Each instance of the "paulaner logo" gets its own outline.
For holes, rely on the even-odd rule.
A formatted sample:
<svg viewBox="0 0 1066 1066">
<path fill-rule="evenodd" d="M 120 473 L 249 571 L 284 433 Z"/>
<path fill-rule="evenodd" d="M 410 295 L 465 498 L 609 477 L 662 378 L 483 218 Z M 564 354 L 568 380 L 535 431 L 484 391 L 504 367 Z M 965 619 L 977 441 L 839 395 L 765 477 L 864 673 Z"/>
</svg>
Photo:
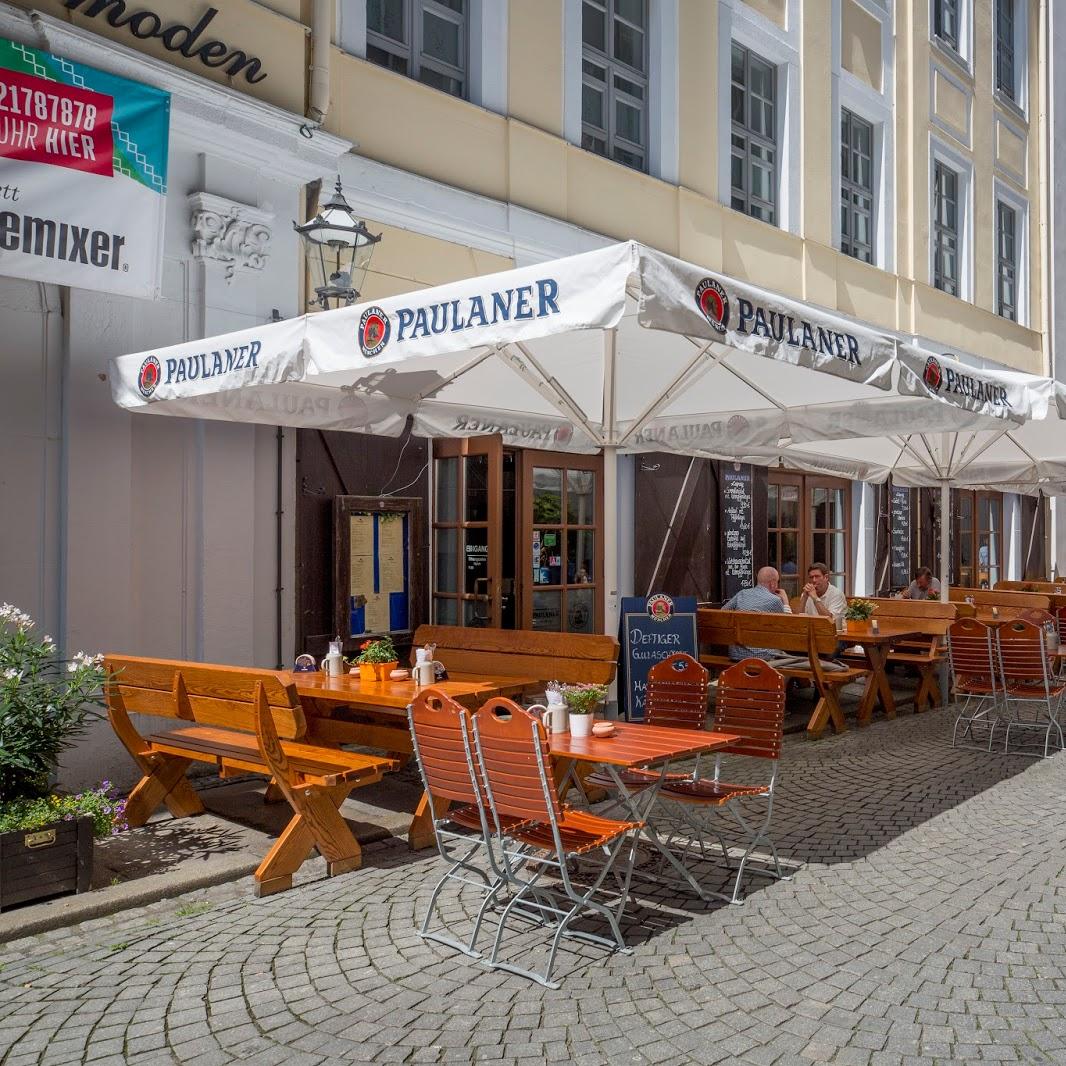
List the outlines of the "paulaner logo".
<svg viewBox="0 0 1066 1066">
<path fill-rule="evenodd" d="M 371 306 L 364 311 L 360 319 L 358 331 L 358 342 L 363 355 L 368 358 L 376 356 L 385 348 L 388 343 L 391 331 L 391 326 L 386 312 L 377 306 Z"/>
<path fill-rule="evenodd" d="M 941 387 L 943 379 L 943 375 L 942 368 L 938 360 L 934 356 L 930 356 L 927 360 L 923 374 L 923 379 L 926 385 L 935 391 L 939 391 Z"/>
<path fill-rule="evenodd" d="M 143 397 L 148 398 L 152 395 L 160 380 L 161 374 L 161 367 L 158 359 L 153 355 L 146 358 L 141 366 L 138 377 L 138 388 Z"/>
<path fill-rule="evenodd" d="M 202 352 L 180 357 L 170 357 L 165 360 L 166 371 L 165 384 L 170 385 L 198 379 L 204 379 L 238 370 L 254 368 L 258 369 L 257 357 L 261 349 L 261 342 L 254 340 L 247 344 L 210 352 Z"/>
<path fill-rule="evenodd" d="M 695 297 L 698 307 L 711 326 L 720 333 L 725 333 L 729 323 L 730 307 L 729 300 L 723 287 L 717 280 L 708 277 L 701 280 L 695 290 Z"/>
<path fill-rule="evenodd" d="M 980 404 L 986 404 L 996 407 L 1012 408 L 1006 387 L 979 379 L 971 375 L 960 373 L 950 367 L 943 366 L 933 355 L 927 359 L 923 374 L 923 381 L 931 390 L 966 396 Z"/>
</svg>

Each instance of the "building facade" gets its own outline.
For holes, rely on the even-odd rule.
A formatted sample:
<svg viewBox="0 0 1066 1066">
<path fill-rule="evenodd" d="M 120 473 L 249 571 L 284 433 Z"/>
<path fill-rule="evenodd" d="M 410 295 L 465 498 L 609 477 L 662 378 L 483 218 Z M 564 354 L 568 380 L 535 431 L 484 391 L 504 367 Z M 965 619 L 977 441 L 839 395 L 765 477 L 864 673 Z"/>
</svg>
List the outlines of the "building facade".
<svg viewBox="0 0 1066 1066">
<path fill-rule="evenodd" d="M 381 238 L 362 294 L 367 300 L 633 238 L 768 290 L 844 313 L 887 333 L 1041 374 L 1049 369 L 1047 4 L 1041 0 L 229 0 L 213 8 L 197 0 L 18 0 L 0 6 L 0 34 L 173 92 L 163 300 L 138 301 L 0 277 L 6 340 L 0 507 L 5 514 L 0 596 L 34 613 L 63 646 L 273 666 L 324 648 L 337 619 L 335 519 L 339 497 L 420 499 L 424 511 L 422 620 L 578 630 L 602 626 L 602 595 L 662 590 L 716 600 L 724 587 L 719 537 L 724 464 L 659 455 L 621 458 L 617 493 L 605 500 L 599 464 L 528 447 L 508 428 L 458 420 L 453 433 L 470 444 L 130 416 L 110 403 L 107 358 L 301 312 L 308 284 L 290 220 L 306 218 L 332 174 L 340 173 L 349 202 Z M 753 563 L 774 562 L 794 586 L 810 561 L 823 560 L 848 592 L 869 593 L 892 584 L 883 564 L 902 500 L 868 486 L 759 468 L 753 471 Z M 1041 509 L 1014 495 L 959 493 L 955 579 L 979 584 L 1043 567 Z M 909 563 L 935 562 L 932 503 L 917 491 L 907 496 Z M 77 754 L 72 777 L 122 776 L 125 758 L 102 729 Z M 617 516 L 621 533 L 616 571 L 601 573 L 604 508 Z M 500 585 L 486 584 L 487 556 L 499 553 Z"/>
</svg>

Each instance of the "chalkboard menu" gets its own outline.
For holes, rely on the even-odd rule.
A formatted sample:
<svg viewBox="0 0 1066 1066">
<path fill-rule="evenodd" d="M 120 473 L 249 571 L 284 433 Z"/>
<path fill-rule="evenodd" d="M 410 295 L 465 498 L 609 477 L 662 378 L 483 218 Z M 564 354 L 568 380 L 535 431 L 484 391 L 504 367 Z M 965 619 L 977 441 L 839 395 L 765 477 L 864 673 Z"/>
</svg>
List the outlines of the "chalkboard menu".
<svg viewBox="0 0 1066 1066">
<path fill-rule="evenodd" d="M 911 547 L 912 543 L 911 504 L 911 489 L 892 486 L 890 493 L 890 584 L 893 590 L 909 585 L 912 575 Z"/>
<path fill-rule="evenodd" d="M 754 586 L 752 472 L 751 465 L 733 464 L 722 464 L 720 487 L 720 523 L 722 542 L 722 600 L 727 600 L 741 589 Z"/>
<path fill-rule="evenodd" d="M 654 664 L 680 651 L 697 657 L 696 597 L 679 597 L 673 600 L 671 613 L 665 615 L 655 612 L 656 603 L 671 602 L 667 597 L 658 594 L 647 599 L 640 597 L 623 597 L 621 605 L 621 634 L 622 674 L 619 687 L 620 709 L 629 721 L 642 721 L 645 715 L 644 704 L 648 672 Z"/>
</svg>

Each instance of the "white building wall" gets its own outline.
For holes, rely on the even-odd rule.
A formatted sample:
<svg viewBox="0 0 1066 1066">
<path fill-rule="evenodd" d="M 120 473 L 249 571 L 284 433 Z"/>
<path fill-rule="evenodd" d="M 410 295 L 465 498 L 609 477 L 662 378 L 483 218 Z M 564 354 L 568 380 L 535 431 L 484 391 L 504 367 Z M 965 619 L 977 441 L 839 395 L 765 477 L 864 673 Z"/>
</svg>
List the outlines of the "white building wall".
<svg viewBox="0 0 1066 1066">
<path fill-rule="evenodd" d="M 274 428 L 131 414 L 114 405 L 107 376 L 110 357 L 266 323 L 275 307 L 284 318 L 300 313 L 302 259 L 291 220 L 302 217 L 302 190 L 308 181 L 331 174 L 347 143 L 320 133 L 311 142 L 297 132 L 301 119 L 220 89 L 97 38 L 67 32 L 50 46 L 59 54 L 171 90 L 173 98 L 162 297 L 154 302 L 0 278 L 0 321 L 3 327 L 0 440 L 0 598 L 30 612 L 68 655 L 79 649 L 272 666 L 277 663 L 277 446 Z M 272 215 L 265 266 L 235 270 L 228 283 L 224 263 L 193 257 L 190 193 L 207 192 Z M 106 778 L 129 784 L 136 769 L 103 720 L 64 757 L 63 785 L 77 787 Z M 283 586 L 281 659 L 292 661 L 294 641 L 294 433 L 286 435 L 283 452 Z M 0 34 L 32 42 L 21 18 L 0 17 Z"/>
</svg>

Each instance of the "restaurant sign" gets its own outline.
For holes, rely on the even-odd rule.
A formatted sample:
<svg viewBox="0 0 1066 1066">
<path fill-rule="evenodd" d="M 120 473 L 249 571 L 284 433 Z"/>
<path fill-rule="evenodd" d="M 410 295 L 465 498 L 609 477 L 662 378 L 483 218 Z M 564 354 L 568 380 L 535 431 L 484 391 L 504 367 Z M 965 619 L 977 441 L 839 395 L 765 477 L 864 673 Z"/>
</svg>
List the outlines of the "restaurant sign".
<svg viewBox="0 0 1066 1066">
<path fill-rule="evenodd" d="M 169 94 L 5 39 L 0 39 L 0 228 L 0 274 L 139 297 L 158 297 L 161 274 L 169 131 Z"/>
</svg>

